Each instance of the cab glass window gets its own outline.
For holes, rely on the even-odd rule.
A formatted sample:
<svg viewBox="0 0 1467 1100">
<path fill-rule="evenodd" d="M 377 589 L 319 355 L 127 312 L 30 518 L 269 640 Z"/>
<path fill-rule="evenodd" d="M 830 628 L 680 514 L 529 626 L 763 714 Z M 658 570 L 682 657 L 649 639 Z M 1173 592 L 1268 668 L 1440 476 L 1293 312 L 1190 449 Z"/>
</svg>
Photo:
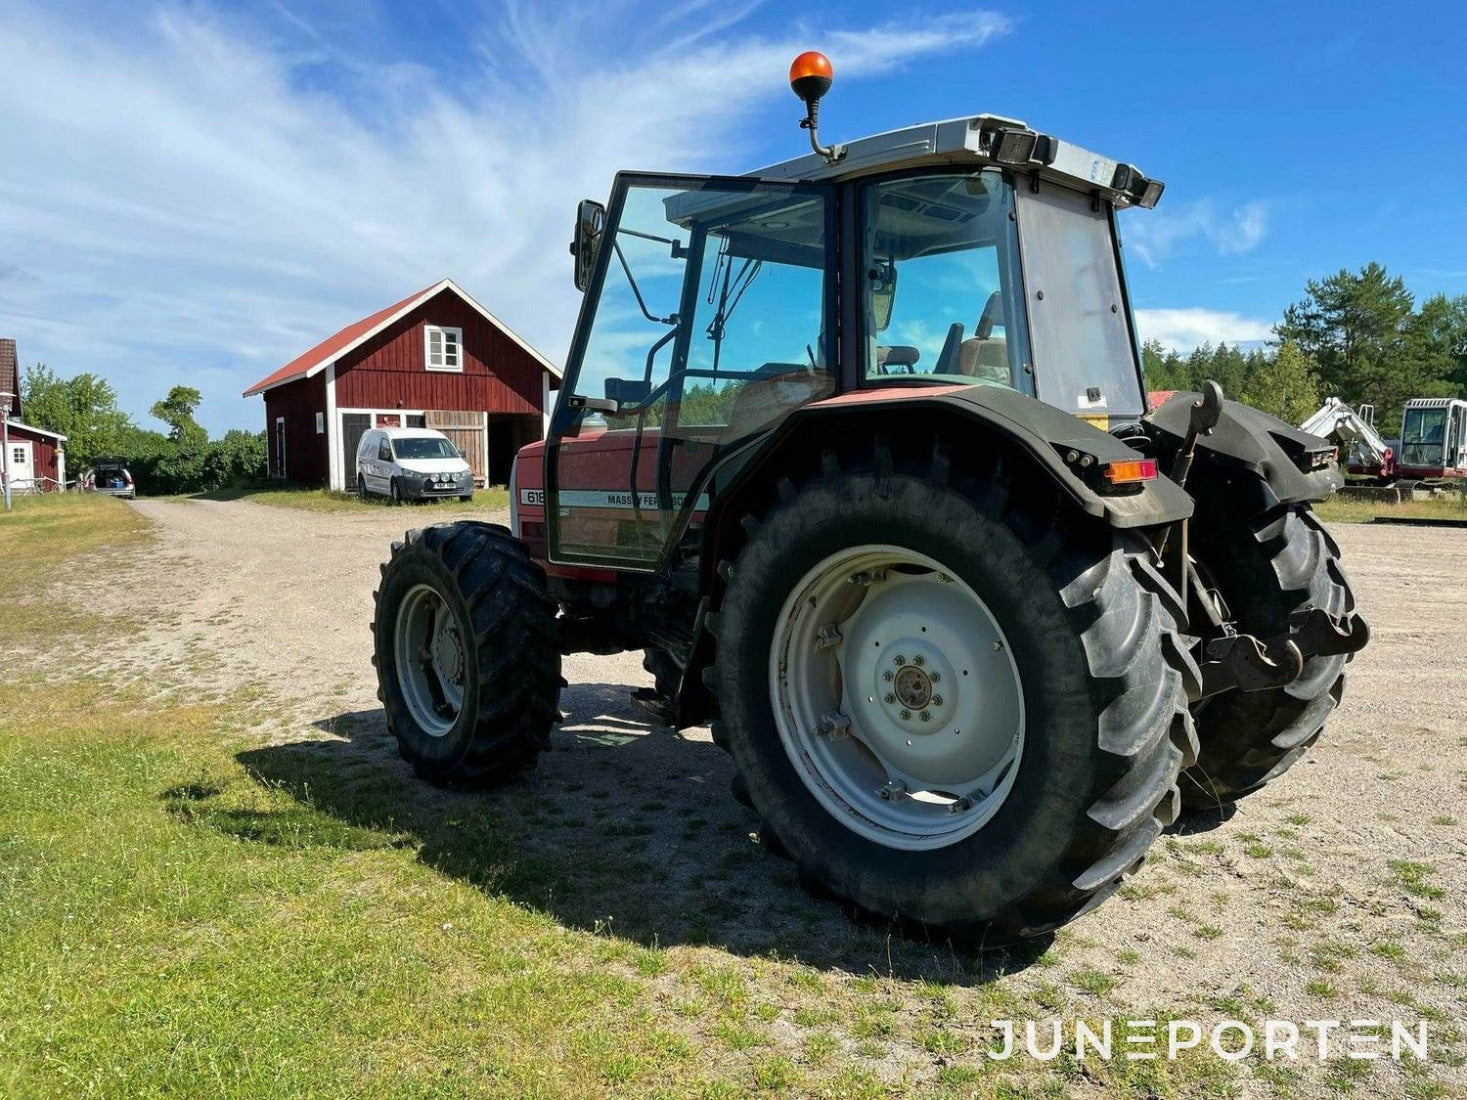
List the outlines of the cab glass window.
<svg viewBox="0 0 1467 1100">
<path fill-rule="evenodd" d="M 1441 465 L 1443 460 L 1445 435 L 1448 415 L 1448 408 L 1425 408 L 1420 407 L 1407 410 L 1403 419 L 1401 458 L 1402 465 L 1417 467 L 1431 467 Z"/>
<path fill-rule="evenodd" d="M 862 196 L 866 326 L 865 379 L 885 385 L 907 381 L 994 385 L 1033 394 L 1011 184 L 998 169 L 978 172 L 944 172 L 891 179 L 867 185 Z"/>
<path fill-rule="evenodd" d="M 551 549 L 557 560 L 654 564 L 705 507 L 702 482 L 728 448 L 774 427 L 801 406 L 833 393 L 834 281 L 831 259 L 832 189 L 822 185 L 782 183 L 745 178 L 643 176 L 624 174 L 612 196 L 581 323 L 585 333 L 570 355 L 562 406 L 553 422 L 547 464 Z"/>
<path fill-rule="evenodd" d="M 783 184 L 751 184 L 740 188 L 629 186 L 608 245 L 612 250 L 590 334 L 570 392 L 588 397 L 615 399 L 620 409 L 608 419 L 610 427 L 649 423 L 701 438 L 734 438 L 759 430 L 803 402 L 833 391 L 825 344 L 831 332 L 826 316 L 826 195 Z"/>
<path fill-rule="evenodd" d="M 1039 397 L 1048 404 L 1088 417 L 1140 416 L 1147 410 L 1122 285 L 1109 205 L 1094 203 L 1090 196 L 1047 183 L 1036 194 L 1026 190 L 1018 196 L 1018 225 L 1024 252 L 1027 293 Z"/>
</svg>

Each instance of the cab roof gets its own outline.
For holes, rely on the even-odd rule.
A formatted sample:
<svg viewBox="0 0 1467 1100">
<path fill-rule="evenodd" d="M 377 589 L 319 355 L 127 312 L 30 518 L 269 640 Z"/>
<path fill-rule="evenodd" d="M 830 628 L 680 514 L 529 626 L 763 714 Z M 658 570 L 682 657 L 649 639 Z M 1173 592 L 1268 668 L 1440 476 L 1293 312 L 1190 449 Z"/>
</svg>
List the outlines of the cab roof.
<svg viewBox="0 0 1467 1100">
<path fill-rule="evenodd" d="M 1021 121 L 994 115 L 978 115 L 920 124 L 864 138 L 836 147 L 840 159 L 832 161 L 813 152 L 768 166 L 747 174 L 762 179 L 793 181 L 832 182 L 880 172 L 931 165 L 1001 165 L 1020 172 L 1031 172 L 1073 189 L 1099 193 L 1118 208 L 1131 205 L 1154 206 L 1164 186 L 1161 181 L 1148 179 L 1134 166 L 1108 158 L 1033 130 Z"/>
</svg>

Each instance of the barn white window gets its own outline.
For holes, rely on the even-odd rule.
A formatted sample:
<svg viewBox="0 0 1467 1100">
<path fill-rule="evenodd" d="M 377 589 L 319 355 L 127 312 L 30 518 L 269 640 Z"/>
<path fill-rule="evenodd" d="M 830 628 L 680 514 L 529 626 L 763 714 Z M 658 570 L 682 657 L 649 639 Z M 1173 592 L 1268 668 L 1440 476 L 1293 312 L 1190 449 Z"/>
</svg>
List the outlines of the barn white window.
<svg viewBox="0 0 1467 1100">
<path fill-rule="evenodd" d="M 462 328 L 427 325 L 425 329 L 425 361 L 427 369 L 441 371 L 463 371 L 462 348 Z"/>
</svg>

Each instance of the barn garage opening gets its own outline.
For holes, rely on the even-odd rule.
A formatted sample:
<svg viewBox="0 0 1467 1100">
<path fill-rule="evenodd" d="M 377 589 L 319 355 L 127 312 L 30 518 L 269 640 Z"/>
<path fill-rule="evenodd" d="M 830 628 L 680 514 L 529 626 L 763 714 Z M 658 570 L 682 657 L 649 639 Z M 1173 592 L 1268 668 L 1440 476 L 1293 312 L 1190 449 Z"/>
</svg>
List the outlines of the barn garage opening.
<svg viewBox="0 0 1467 1100">
<path fill-rule="evenodd" d="M 499 485 L 508 485 L 515 455 L 521 447 L 542 438 L 543 420 L 537 416 L 491 414 L 487 417 L 488 441 L 488 484 Z"/>
<path fill-rule="evenodd" d="M 371 426 L 371 415 L 364 413 L 343 413 L 341 417 L 342 429 L 341 437 L 342 457 L 342 468 L 346 481 L 346 489 L 354 491 L 357 487 L 357 479 L 356 456 L 361 437 Z"/>
</svg>

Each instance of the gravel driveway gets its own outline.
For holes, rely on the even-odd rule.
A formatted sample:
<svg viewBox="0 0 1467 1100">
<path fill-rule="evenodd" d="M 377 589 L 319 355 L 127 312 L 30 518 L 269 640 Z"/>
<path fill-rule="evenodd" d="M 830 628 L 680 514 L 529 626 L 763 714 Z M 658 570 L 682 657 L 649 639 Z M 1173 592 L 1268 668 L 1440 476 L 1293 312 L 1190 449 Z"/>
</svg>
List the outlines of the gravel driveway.
<svg viewBox="0 0 1467 1100">
<path fill-rule="evenodd" d="M 1065 963 L 1106 972 L 1118 979 L 1112 996 L 1125 1004 L 1186 1007 L 1242 989 L 1283 1019 L 1415 1018 L 1418 1012 L 1460 1028 L 1467 990 L 1467 603 L 1467 531 L 1359 525 L 1334 530 L 1375 640 L 1352 666 L 1343 707 L 1306 760 L 1222 822 L 1191 820 L 1162 843 L 1120 896 L 1062 933 L 1056 947 Z M 516 822 L 521 855 L 543 873 L 511 890 L 571 926 L 613 929 L 650 943 L 713 942 L 739 950 L 793 949 L 805 960 L 863 969 L 891 965 L 884 930 L 854 930 L 835 907 L 803 896 L 787 863 L 761 853 L 747 836 L 757 823 L 726 794 L 730 766 L 702 729 L 677 736 L 648 722 L 626 694 L 649 681 L 637 655 L 566 658 L 565 721 L 532 781 L 482 798 Z M 131 592 L 107 598 L 160 612 L 121 662 L 137 672 L 173 668 L 199 690 L 250 696 L 268 719 L 268 738 L 330 767 L 362 769 L 395 797 L 469 805 L 416 784 L 384 734 L 369 657 L 372 592 L 390 540 L 435 518 L 431 507 L 320 514 L 247 502 L 136 502 L 157 528 L 158 541 Z M 1459 1066 L 1438 1071 L 1457 1086 L 1467 1083 Z"/>
</svg>

